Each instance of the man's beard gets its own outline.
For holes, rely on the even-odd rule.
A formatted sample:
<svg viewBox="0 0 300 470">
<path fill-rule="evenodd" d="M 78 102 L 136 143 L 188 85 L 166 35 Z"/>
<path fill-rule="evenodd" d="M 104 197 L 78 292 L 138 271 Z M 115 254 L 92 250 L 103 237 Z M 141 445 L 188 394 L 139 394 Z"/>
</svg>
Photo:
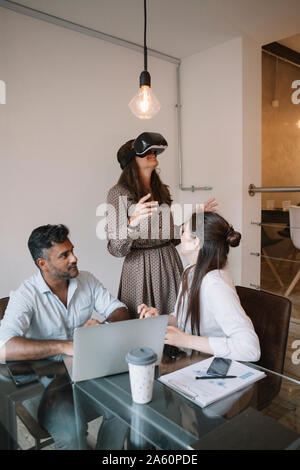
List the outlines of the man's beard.
<svg viewBox="0 0 300 470">
<path fill-rule="evenodd" d="M 78 265 L 73 265 L 69 267 L 67 271 L 63 271 L 59 270 L 52 265 L 51 266 L 51 275 L 57 278 L 62 279 L 66 279 L 68 280 L 77 277 L 79 273 L 77 266 Z"/>
</svg>

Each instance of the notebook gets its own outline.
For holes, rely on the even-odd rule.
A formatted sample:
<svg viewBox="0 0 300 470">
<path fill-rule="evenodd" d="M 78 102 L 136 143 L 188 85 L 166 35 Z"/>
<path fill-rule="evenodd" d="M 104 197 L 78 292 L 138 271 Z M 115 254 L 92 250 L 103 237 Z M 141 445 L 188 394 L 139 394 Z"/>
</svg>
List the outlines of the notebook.
<svg viewBox="0 0 300 470">
<path fill-rule="evenodd" d="M 224 379 L 219 379 L 196 380 L 195 376 L 205 376 L 208 369 L 214 357 L 212 357 L 171 373 L 162 376 L 158 379 L 166 385 L 182 394 L 187 398 L 192 400 L 201 407 L 205 407 L 234 393 L 265 377 L 265 373 L 259 370 L 250 367 L 242 363 L 233 360 L 226 375 L 235 375 L 238 378 Z"/>
</svg>

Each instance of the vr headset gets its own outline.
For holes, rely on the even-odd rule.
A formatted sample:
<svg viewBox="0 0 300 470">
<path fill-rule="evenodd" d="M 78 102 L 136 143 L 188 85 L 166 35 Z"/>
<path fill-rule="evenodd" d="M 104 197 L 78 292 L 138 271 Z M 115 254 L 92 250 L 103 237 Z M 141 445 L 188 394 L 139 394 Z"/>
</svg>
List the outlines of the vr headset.
<svg viewBox="0 0 300 470">
<path fill-rule="evenodd" d="M 119 163 L 122 169 L 123 170 L 128 163 L 136 156 L 143 158 L 149 154 L 153 153 L 157 155 L 163 152 L 168 146 L 167 142 L 162 135 L 158 133 L 144 132 L 135 139 L 133 148 L 129 152 L 129 153 L 122 158 Z"/>
</svg>

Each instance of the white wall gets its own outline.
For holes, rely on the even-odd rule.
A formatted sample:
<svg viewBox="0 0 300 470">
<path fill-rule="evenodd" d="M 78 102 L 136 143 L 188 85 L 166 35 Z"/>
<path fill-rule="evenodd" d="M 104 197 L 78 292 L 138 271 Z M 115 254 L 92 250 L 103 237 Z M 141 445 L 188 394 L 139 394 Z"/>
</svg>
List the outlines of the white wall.
<svg viewBox="0 0 300 470">
<path fill-rule="evenodd" d="M 223 44 L 187 58 L 183 60 L 181 79 L 182 86 L 183 144 L 183 186 L 213 186 L 213 191 L 182 192 L 180 196 L 181 202 L 186 202 L 192 198 L 194 202 L 212 197 L 216 198 L 219 204 L 218 210 L 242 235 L 242 243 L 239 248 L 231 249 L 229 267 L 236 283 L 250 284 L 250 282 L 259 284 L 259 258 L 250 256 L 250 251 L 260 251 L 260 235 L 258 227 L 250 224 L 251 220 L 260 220 L 260 198 L 249 198 L 248 187 L 250 183 L 258 184 L 260 180 L 260 102 L 261 98 L 260 87 L 261 80 L 260 67 L 260 49 L 258 44 L 248 39 L 237 38 Z"/>
<path fill-rule="evenodd" d="M 213 195 L 219 201 L 219 210 L 243 235 L 242 246 L 231 251 L 230 268 L 236 283 L 259 283 L 259 258 L 249 256 L 249 251 L 259 251 L 259 230 L 250 224 L 250 218 L 260 220 L 258 197 L 250 199 L 247 192 L 248 183 L 260 183 L 260 51 L 258 45 L 249 40 L 239 38 L 184 59 L 181 69 L 183 116 L 183 185 L 188 186 L 212 185 L 214 190 L 191 193 L 178 191 L 178 172 L 176 140 L 176 98 L 175 65 L 149 57 L 149 65 L 154 90 L 162 103 L 162 110 L 153 120 L 142 122 L 130 114 L 127 104 L 138 88 L 138 77 L 144 61 L 141 54 L 0 8 L 0 79 L 5 81 L 7 86 L 7 105 L 0 105 L 0 154 L 1 164 L 0 208 L 1 214 L 0 249 L 0 297 L 5 296 L 35 270 L 26 245 L 31 230 L 41 224 L 62 222 L 69 226 L 81 269 L 91 270 L 116 295 L 123 259 L 114 258 L 107 252 L 105 241 L 99 241 L 96 236 L 96 207 L 105 200 L 108 189 L 117 181 L 120 171 L 115 155 L 118 148 L 124 141 L 137 135 L 144 130 L 160 131 L 167 139 L 170 147 L 160 158 L 163 181 L 169 184 L 175 201 L 190 202 L 204 201 Z"/>
<path fill-rule="evenodd" d="M 149 57 L 153 88 L 161 102 L 162 110 L 152 121 L 140 121 L 131 114 L 127 105 L 138 88 L 138 78 L 143 66 L 142 54 L 0 8 L 0 79 L 7 83 L 7 103 L 0 106 L 0 207 L 1 219 L 0 242 L 0 297 L 5 296 L 36 270 L 26 246 L 28 237 L 34 227 L 48 223 L 65 223 L 70 229 L 80 268 L 92 271 L 116 295 L 118 287 L 122 260 L 113 257 L 106 251 L 106 243 L 96 238 L 96 207 L 105 200 L 108 189 L 116 183 L 121 171 L 116 158 L 116 151 L 124 142 L 145 130 L 160 131 L 169 142 L 169 148 L 161 158 L 161 176 L 171 187 L 173 194 L 177 183 L 176 144 L 176 80 L 175 65 Z"/>
<path fill-rule="evenodd" d="M 262 58 L 260 45 L 246 37 L 242 40 L 243 56 L 243 135 L 243 167 L 242 176 L 243 180 L 242 191 L 242 201 L 243 205 L 242 222 L 243 243 L 242 244 L 242 259 L 241 284 L 247 286 L 254 286 L 260 285 L 260 271 L 261 261 L 260 257 L 251 255 L 250 253 L 261 253 L 261 227 L 251 222 L 261 222 L 261 195 L 249 196 L 248 190 L 250 183 L 261 187 L 261 138 L 262 88 L 261 62 Z"/>
</svg>

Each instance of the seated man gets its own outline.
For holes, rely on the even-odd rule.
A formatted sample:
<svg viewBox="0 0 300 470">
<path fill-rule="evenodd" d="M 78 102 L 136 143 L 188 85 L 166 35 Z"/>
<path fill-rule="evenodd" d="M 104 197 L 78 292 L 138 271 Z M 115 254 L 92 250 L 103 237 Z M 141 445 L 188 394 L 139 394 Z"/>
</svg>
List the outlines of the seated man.
<svg viewBox="0 0 300 470">
<path fill-rule="evenodd" d="M 47 225 L 36 228 L 31 234 L 28 241 L 29 250 L 39 271 L 29 279 L 23 282 L 18 289 L 10 294 L 10 300 L 0 327 L 0 357 L 6 361 L 17 360 L 33 360 L 47 358 L 62 354 L 73 355 L 73 332 L 76 327 L 93 325 L 101 323 L 91 317 L 94 310 L 104 316 L 106 320 L 111 322 L 129 319 L 129 314 L 125 305 L 111 295 L 91 273 L 83 271 L 79 272 L 77 266 L 77 259 L 73 251 L 74 247 L 68 237 L 69 231 L 64 225 Z M 56 444 L 56 448 L 71 448 L 73 444 L 63 425 L 64 417 L 60 416 L 64 408 L 69 414 L 68 419 L 74 420 L 73 412 L 71 387 L 68 383 L 65 387 L 67 391 L 63 394 L 68 402 L 68 406 L 62 406 L 62 394 L 59 395 L 59 414 L 53 405 L 53 385 L 50 392 L 51 400 L 50 408 L 46 395 L 42 397 L 39 412 L 39 416 L 42 426 L 52 434 Z M 53 413 L 59 415 L 53 420 Z"/>
</svg>

